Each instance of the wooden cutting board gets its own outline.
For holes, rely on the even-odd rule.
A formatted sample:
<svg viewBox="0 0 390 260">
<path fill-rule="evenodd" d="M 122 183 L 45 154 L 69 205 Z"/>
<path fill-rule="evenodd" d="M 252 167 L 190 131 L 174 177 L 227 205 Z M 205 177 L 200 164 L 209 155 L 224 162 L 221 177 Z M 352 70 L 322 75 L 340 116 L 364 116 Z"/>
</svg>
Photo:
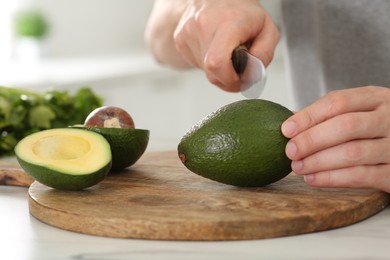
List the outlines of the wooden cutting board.
<svg viewBox="0 0 390 260">
<path fill-rule="evenodd" d="M 0 185 L 6 185 L 21 186 L 28 187 L 33 183 L 34 179 L 30 176 L 25 173 L 16 162 L 10 161 L 0 160 Z"/>
<path fill-rule="evenodd" d="M 146 153 L 136 164 L 126 171 L 108 176 L 104 181 L 93 187 L 83 191 L 62 191 L 49 188 L 35 181 L 29 188 L 29 206 L 31 214 L 45 223 L 64 229 L 87 234 L 110 237 L 167 240 L 245 240 L 287 236 L 332 229 L 352 224 L 365 219 L 383 209 L 389 202 L 389 195 L 381 191 L 358 189 L 318 189 L 308 187 L 299 176 L 292 174 L 278 182 L 263 188 L 240 188 L 218 183 L 193 174 L 182 165 L 175 152 Z"/>
</svg>

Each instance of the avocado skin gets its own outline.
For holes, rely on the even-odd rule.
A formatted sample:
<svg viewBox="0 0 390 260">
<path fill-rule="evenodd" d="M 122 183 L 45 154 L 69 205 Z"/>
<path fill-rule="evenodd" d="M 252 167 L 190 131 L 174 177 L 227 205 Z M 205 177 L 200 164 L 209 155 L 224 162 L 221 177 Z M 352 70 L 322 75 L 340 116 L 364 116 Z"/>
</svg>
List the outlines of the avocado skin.
<svg viewBox="0 0 390 260">
<path fill-rule="evenodd" d="M 88 173 L 81 175 L 75 175 L 62 172 L 51 169 L 44 166 L 36 165 L 29 163 L 25 161 L 20 158 L 17 158 L 18 162 L 21 166 L 24 169 L 36 180 L 48 186 L 61 190 L 81 190 L 92 186 L 104 180 L 104 179 L 111 168 L 111 161 L 101 168 L 93 173 Z"/>
<path fill-rule="evenodd" d="M 182 138 L 178 146 L 178 154 L 184 165 L 191 171 L 206 178 L 226 184 L 244 187 L 261 187 L 277 181 L 288 175 L 291 171 L 291 162 L 285 154 L 285 147 L 288 141 L 281 132 L 281 124 L 294 113 L 277 103 L 260 99 L 250 99 L 235 102 L 227 105 L 212 113 L 190 129 Z"/>
<path fill-rule="evenodd" d="M 111 148 L 112 158 L 112 163 L 111 172 L 118 172 L 132 165 L 139 160 L 146 150 L 149 141 L 150 131 L 145 129 L 125 128 L 110 128 L 87 126 L 69 126 L 75 128 L 82 129 L 94 132 L 99 134 L 103 136 L 109 143 Z"/>
</svg>

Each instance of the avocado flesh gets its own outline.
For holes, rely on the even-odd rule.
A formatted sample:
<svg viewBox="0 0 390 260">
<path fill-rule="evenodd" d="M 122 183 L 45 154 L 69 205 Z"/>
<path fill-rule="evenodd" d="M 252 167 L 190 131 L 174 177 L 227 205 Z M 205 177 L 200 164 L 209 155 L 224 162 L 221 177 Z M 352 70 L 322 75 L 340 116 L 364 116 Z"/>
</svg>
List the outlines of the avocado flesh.
<svg viewBox="0 0 390 260">
<path fill-rule="evenodd" d="M 19 163 L 24 170 L 36 180 L 52 188 L 68 190 L 80 190 L 94 185 L 103 180 L 111 168 L 111 155 L 109 143 L 101 135 L 83 130 L 65 128 L 67 129 L 54 129 L 37 132 L 22 139 L 15 148 L 15 154 Z"/>
<path fill-rule="evenodd" d="M 71 126 L 74 128 L 83 129 L 98 133 L 104 137 L 109 143 L 111 148 L 112 156 L 112 166 L 111 171 L 119 171 L 131 166 L 142 156 L 146 149 L 148 144 L 149 138 L 149 130 L 142 129 L 128 128 L 116 128 L 96 127 L 90 126 L 78 125 L 76 126 Z"/>
<path fill-rule="evenodd" d="M 252 99 L 235 102 L 223 107 L 205 118 L 189 130 L 183 137 L 178 146 L 178 153 L 181 160 L 188 169 L 201 176 L 226 184 L 245 187 L 258 187 L 267 185 L 282 179 L 291 172 L 291 162 L 285 154 L 285 149 L 288 139 L 281 134 L 281 124 L 293 114 L 290 110 L 276 103 L 259 99 Z"/>
</svg>

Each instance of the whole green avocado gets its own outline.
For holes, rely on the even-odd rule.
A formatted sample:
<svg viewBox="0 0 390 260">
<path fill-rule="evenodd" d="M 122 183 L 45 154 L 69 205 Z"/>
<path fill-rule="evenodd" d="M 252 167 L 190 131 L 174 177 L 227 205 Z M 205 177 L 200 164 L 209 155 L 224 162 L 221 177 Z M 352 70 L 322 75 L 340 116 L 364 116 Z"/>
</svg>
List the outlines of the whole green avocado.
<svg viewBox="0 0 390 260">
<path fill-rule="evenodd" d="M 191 171 L 206 178 L 225 184 L 244 187 L 261 187 L 275 182 L 287 176 L 291 171 L 291 162 L 285 154 L 285 147 L 288 141 L 281 132 L 281 124 L 293 114 L 290 110 L 277 103 L 261 99 L 249 99 L 235 102 L 222 107 L 209 115 L 191 128 L 182 138 L 178 146 L 179 157 L 185 166 Z"/>
</svg>

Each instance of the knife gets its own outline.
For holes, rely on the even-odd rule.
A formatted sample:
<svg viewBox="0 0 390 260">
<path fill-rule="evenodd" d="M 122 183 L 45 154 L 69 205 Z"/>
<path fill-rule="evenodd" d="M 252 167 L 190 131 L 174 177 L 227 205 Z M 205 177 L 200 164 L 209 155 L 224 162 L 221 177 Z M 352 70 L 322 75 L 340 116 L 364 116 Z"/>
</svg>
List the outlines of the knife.
<svg viewBox="0 0 390 260">
<path fill-rule="evenodd" d="M 266 70 L 264 65 L 262 61 L 253 55 L 249 53 L 248 49 L 244 45 L 240 45 L 233 50 L 232 55 L 232 60 L 233 66 L 240 79 L 240 90 L 243 96 L 247 98 L 254 99 L 258 98 L 260 96 L 264 89 L 266 81 Z"/>
</svg>

